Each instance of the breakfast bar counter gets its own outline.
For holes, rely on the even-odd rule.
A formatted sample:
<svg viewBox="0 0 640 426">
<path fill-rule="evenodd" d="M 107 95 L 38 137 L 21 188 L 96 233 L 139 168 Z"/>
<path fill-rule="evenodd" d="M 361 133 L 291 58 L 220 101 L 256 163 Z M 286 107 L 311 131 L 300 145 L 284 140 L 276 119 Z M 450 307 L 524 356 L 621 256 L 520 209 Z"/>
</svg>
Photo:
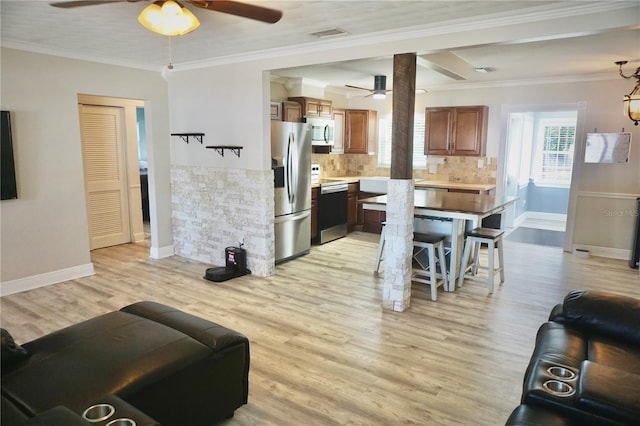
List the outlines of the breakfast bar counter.
<svg viewBox="0 0 640 426">
<path fill-rule="evenodd" d="M 450 220 L 452 224 L 450 234 L 447 238 L 451 246 L 451 258 L 449 268 L 449 282 L 455 284 L 460 264 L 464 244 L 465 230 L 470 230 L 478 226 L 482 219 L 493 214 L 500 213 L 508 206 L 517 200 L 513 197 L 501 199 L 491 195 L 483 195 L 467 193 L 436 191 L 428 191 L 414 190 L 414 216 L 425 217 L 442 220 Z M 386 211 L 387 195 L 383 195 L 359 200 L 364 209 Z M 454 291 L 454 285 L 450 285 L 448 291 Z"/>
</svg>

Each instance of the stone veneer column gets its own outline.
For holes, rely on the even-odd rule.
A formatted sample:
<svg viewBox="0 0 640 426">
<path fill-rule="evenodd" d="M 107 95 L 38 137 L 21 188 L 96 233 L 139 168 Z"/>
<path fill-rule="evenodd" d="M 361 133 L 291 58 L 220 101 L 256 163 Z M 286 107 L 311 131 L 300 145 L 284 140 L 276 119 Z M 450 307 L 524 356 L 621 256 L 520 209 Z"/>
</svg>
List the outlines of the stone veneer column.
<svg viewBox="0 0 640 426">
<path fill-rule="evenodd" d="M 394 54 L 393 89 L 393 112 L 392 121 L 393 125 L 390 181 L 388 186 L 385 234 L 385 266 L 382 307 L 400 312 L 410 307 L 413 240 L 414 182 L 412 178 L 413 170 L 412 154 L 413 150 L 413 134 L 415 99 L 416 53 Z"/>
<path fill-rule="evenodd" d="M 401 312 L 410 307 L 411 283 L 411 263 L 413 248 L 414 180 L 400 179 L 390 179 L 388 187 L 385 233 L 384 266 L 384 281 L 382 303 L 383 308 Z"/>
</svg>

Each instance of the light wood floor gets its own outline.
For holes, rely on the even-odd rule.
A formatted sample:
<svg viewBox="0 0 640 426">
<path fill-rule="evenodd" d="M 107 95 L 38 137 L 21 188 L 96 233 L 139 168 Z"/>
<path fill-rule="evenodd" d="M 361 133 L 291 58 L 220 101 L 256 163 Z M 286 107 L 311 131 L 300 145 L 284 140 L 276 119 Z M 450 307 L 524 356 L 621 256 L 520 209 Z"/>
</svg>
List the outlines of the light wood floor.
<svg viewBox="0 0 640 426">
<path fill-rule="evenodd" d="M 126 245 L 92 252 L 96 275 L 1 298 L 2 326 L 9 329 L 19 343 L 139 300 L 153 300 L 168 304 L 244 333 L 251 341 L 251 359 L 249 404 L 239 409 L 227 425 L 501 425 L 519 401 L 523 375 L 532 349 L 536 331 L 551 309 L 572 288 L 604 289 L 640 297 L 640 275 L 624 261 L 599 258 L 581 259 L 555 248 L 505 241 L 507 282 L 489 296 L 481 283 L 468 283 L 454 293 L 440 292 L 436 303 L 428 300 L 428 287 L 414 284 L 411 309 L 400 314 L 381 310 L 382 277 L 373 276 L 372 271 L 378 236 L 356 232 L 345 238 L 312 249 L 311 254 L 278 266 L 274 277 L 263 278 L 247 276 L 218 284 L 201 279 L 207 265 L 177 257 L 159 260 L 149 259 L 146 245 Z"/>
</svg>

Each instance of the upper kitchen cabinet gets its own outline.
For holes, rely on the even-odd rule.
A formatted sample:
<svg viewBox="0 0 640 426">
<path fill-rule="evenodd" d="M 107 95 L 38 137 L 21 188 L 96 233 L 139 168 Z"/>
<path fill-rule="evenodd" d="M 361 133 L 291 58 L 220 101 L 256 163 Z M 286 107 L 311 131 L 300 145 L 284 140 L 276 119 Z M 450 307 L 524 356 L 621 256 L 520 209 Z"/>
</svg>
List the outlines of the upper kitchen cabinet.
<svg viewBox="0 0 640 426">
<path fill-rule="evenodd" d="M 270 116 L 271 120 L 283 121 L 290 122 L 302 122 L 302 108 L 300 104 L 296 102 L 290 101 L 271 101 L 270 106 Z"/>
<path fill-rule="evenodd" d="M 290 101 L 284 101 L 282 104 L 282 109 L 283 121 L 292 122 L 302 122 L 302 108 L 300 104 L 296 102 Z"/>
<path fill-rule="evenodd" d="M 376 149 L 377 133 L 377 111 L 371 110 L 363 110 L 347 109 L 345 112 L 344 153 L 354 153 L 361 154 L 374 153 Z"/>
<path fill-rule="evenodd" d="M 462 107 L 448 107 L 426 108 L 425 117 L 425 155 L 478 156 L 484 156 L 486 149 L 486 139 L 488 112 L 488 106 L 466 106 Z"/>
<path fill-rule="evenodd" d="M 282 112 L 282 103 L 278 101 L 271 101 L 270 104 L 270 116 L 271 120 L 274 120 L 281 121 L 283 117 Z"/>
<path fill-rule="evenodd" d="M 332 117 L 334 121 L 334 143 L 331 148 L 331 152 L 336 154 L 340 154 L 344 153 L 344 145 L 345 123 L 345 110 L 341 108 L 332 108 Z"/>
<path fill-rule="evenodd" d="M 288 101 L 294 101 L 299 103 L 302 107 L 303 117 L 318 117 L 331 118 L 332 114 L 332 102 L 328 100 L 314 98 L 302 97 L 290 97 Z"/>
</svg>

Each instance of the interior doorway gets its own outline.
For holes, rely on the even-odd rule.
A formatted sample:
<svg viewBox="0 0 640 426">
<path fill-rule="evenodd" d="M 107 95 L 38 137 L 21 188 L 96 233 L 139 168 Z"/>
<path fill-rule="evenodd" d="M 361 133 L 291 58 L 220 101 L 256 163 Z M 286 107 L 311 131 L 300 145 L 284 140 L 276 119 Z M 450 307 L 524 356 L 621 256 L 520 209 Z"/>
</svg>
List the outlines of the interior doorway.
<svg viewBox="0 0 640 426">
<path fill-rule="evenodd" d="M 508 239 L 529 243 L 561 247 L 570 246 L 571 235 L 567 235 L 569 213 L 571 202 L 576 145 L 579 133 L 578 118 L 579 112 L 577 106 L 537 106 L 527 107 L 523 106 L 512 109 L 505 114 L 505 144 L 504 195 L 517 197 L 517 202 L 508 210 L 505 223 L 510 229 Z"/>
<path fill-rule="evenodd" d="M 138 141 L 137 108 L 144 108 L 143 101 L 87 95 L 78 95 L 79 110 L 83 149 L 83 162 L 85 173 L 85 190 L 87 194 L 87 212 L 89 220 L 89 230 L 92 250 L 104 247 L 131 242 L 139 243 L 145 240 L 143 223 L 141 185 L 138 161 Z"/>
</svg>

